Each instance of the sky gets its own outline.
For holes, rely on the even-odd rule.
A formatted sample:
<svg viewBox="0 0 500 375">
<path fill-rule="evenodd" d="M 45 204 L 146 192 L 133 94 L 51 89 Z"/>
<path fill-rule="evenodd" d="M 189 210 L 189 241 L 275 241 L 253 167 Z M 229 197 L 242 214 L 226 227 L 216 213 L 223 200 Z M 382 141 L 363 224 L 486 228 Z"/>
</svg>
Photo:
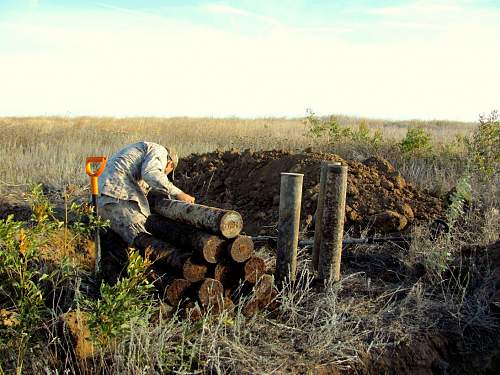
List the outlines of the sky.
<svg viewBox="0 0 500 375">
<path fill-rule="evenodd" d="M 0 116 L 80 115 L 125 117 L 130 116 L 286 117 L 304 116 L 307 108 L 320 115 L 337 114 L 390 119 L 440 119 L 476 121 L 480 115 L 500 108 L 500 0 L 239 0 L 230 1 L 204 0 L 0 0 Z"/>
</svg>

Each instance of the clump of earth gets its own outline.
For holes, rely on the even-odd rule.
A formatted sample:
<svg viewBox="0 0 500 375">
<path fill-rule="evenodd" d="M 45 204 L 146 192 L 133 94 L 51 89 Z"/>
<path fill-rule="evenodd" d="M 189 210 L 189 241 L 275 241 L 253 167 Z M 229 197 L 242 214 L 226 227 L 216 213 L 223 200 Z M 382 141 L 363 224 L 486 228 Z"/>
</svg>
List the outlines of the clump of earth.
<svg viewBox="0 0 500 375">
<path fill-rule="evenodd" d="M 322 160 L 340 162 L 348 167 L 347 198 L 345 226 L 353 234 L 358 234 L 364 230 L 383 234 L 407 230 L 414 223 L 424 223 L 443 216 L 443 201 L 431 193 L 417 188 L 406 181 L 402 175 L 385 159 L 378 157 L 373 157 L 363 161 L 345 160 L 334 154 L 307 152 L 295 154 L 282 151 L 261 151 L 257 152 L 232 150 L 223 152 L 219 151 L 201 155 L 194 154 L 182 159 L 177 177 L 176 184 L 184 190 L 196 196 L 198 203 L 239 211 L 243 215 L 245 224 L 244 231 L 249 234 L 274 234 L 278 220 L 280 177 L 280 172 L 303 173 L 304 177 L 301 213 L 301 231 L 310 230 L 316 207 L 319 190 L 319 179 Z"/>
</svg>

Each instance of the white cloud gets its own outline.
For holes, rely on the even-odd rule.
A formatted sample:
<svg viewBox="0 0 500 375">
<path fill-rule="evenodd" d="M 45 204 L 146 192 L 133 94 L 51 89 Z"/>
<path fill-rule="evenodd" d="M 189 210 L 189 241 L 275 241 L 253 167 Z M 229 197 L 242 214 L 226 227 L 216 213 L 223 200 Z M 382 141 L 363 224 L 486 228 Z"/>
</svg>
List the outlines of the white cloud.
<svg viewBox="0 0 500 375">
<path fill-rule="evenodd" d="M 215 3 L 208 3 L 200 6 L 202 10 L 204 10 L 211 13 L 230 16 L 246 17 L 251 18 L 258 21 L 267 23 L 271 25 L 280 25 L 279 21 L 273 17 L 249 11 L 245 9 L 235 7 L 223 4 Z"/>
<path fill-rule="evenodd" d="M 436 1 L 416 1 L 416 2 L 404 4 L 396 6 L 380 7 L 376 7 L 368 10 L 369 13 L 386 16 L 400 17 L 403 16 L 410 16 L 415 17 L 423 15 L 440 15 L 460 12 L 465 9 L 462 3 L 454 1 L 455 2 L 446 1 L 442 2 Z"/>
<path fill-rule="evenodd" d="M 248 16 L 252 13 L 245 10 L 230 6 L 222 4 L 217 4 L 213 3 L 211 4 L 206 4 L 202 5 L 202 8 L 212 13 L 225 14 L 243 16 Z"/>
</svg>

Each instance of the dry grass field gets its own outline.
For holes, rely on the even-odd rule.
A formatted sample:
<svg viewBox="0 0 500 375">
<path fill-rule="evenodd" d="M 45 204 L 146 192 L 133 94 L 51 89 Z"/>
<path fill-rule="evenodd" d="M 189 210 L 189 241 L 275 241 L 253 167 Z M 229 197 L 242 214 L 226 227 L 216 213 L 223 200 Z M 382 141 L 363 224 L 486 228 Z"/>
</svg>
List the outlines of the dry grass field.
<svg viewBox="0 0 500 375">
<path fill-rule="evenodd" d="M 0 118 L 0 194 L 14 200 L 33 183 L 43 183 L 47 198 L 40 191 L 26 195 L 37 213 L 50 213 L 20 225 L 0 219 L 0 291 L 0 375 L 4 373 L 251 374 L 494 374 L 500 367 L 500 308 L 499 189 L 499 118 L 490 117 L 485 137 L 479 124 L 438 121 L 389 121 L 336 116 L 336 123 L 343 129 L 351 129 L 350 135 L 334 138 L 325 131 L 319 137 L 311 136 L 311 119 L 285 119 L 127 118 Z M 407 231 L 414 237 L 410 245 L 351 246 L 343 257 L 341 282 L 320 287 L 314 283 L 307 248 L 299 252 L 299 282 L 284 287 L 277 298 L 278 308 L 245 319 L 238 305 L 234 314 L 205 315 L 195 323 L 162 305 L 129 275 L 118 289 L 100 290 L 104 297 L 99 307 L 79 294 L 92 279 L 90 273 L 65 261 L 55 265 L 38 256 L 37 243 L 44 240 L 43 248 L 51 253 L 78 251 L 77 241 L 68 241 L 67 222 L 53 223 L 46 199 L 58 201 L 70 189 L 76 200 L 87 193 L 88 179 L 83 170 L 85 157 L 94 154 L 110 155 L 125 144 L 144 139 L 176 147 L 181 156 L 235 148 L 242 150 L 283 150 L 299 154 L 308 151 L 335 153 L 346 160 L 361 161 L 373 155 L 385 158 L 422 194 L 443 204 L 443 215 L 451 231 L 431 241 L 427 223 L 417 223 Z M 81 323 L 79 336 L 90 339 L 71 348 L 61 336 L 60 314 L 70 308 L 74 313 L 86 312 L 91 332 Z M 429 144 L 414 139 L 404 148 L 410 129 L 419 129 L 429 137 Z M 274 254 L 271 248 L 263 247 L 257 251 L 272 265 Z M 106 322 L 93 322 L 92 313 L 98 308 L 105 312 Z M 129 274 L 139 275 L 144 265 L 138 260 L 129 267 Z M 77 360 L 72 353 L 87 350 L 87 360 Z M 26 282 L 21 285 L 7 282 L 9 278 Z M 314 118 L 320 124 L 329 124 L 331 120 Z M 127 289 L 128 284 L 141 286 L 135 290 Z M 0 211 L 5 219 L 7 208 Z"/>
<path fill-rule="evenodd" d="M 322 139 L 312 139 L 307 136 L 307 129 L 303 119 L 255 119 L 249 120 L 235 119 L 185 118 L 133 118 L 127 119 L 38 117 L 40 118 L 0 118 L 0 127 L 2 134 L 0 141 L 0 157 L 3 162 L 0 166 L 0 188 L 10 185 L 25 184 L 29 182 L 41 182 L 57 186 L 77 183 L 82 184 L 87 181 L 82 168 L 86 156 L 96 154 L 110 155 L 124 145 L 140 140 L 147 140 L 176 147 L 181 157 L 193 153 L 204 153 L 218 149 L 225 150 L 233 148 L 257 150 L 302 150 L 308 147 L 320 148 L 326 144 Z M 381 131 L 384 139 L 397 141 L 405 137 L 407 127 L 419 126 L 430 132 L 435 143 L 440 144 L 447 143 L 458 135 L 470 135 L 478 124 L 440 121 L 402 121 L 396 122 L 345 117 L 339 116 L 337 121 L 345 127 L 356 128 L 363 120 L 367 123 L 371 132 Z M 344 154 L 357 151 L 348 145 L 335 145 L 335 151 Z"/>
</svg>

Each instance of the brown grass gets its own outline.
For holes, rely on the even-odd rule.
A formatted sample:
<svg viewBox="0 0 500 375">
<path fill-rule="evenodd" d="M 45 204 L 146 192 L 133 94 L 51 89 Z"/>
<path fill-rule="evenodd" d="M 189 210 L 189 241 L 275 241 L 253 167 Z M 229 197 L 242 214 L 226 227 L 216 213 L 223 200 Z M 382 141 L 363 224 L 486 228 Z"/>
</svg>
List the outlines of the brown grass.
<svg viewBox="0 0 500 375">
<path fill-rule="evenodd" d="M 259 119 L 165 118 L 129 118 L 125 119 L 84 117 L 78 118 L 46 117 L 34 118 L 0 118 L 0 127 L 2 134 L 0 141 L 0 192 L 8 185 L 22 185 L 31 182 L 42 182 L 46 184 L 59 187 L 71 184 L 87 184 L 87 178 L 83 171 L 83 165 L 86 156 L 98 154 L 110 155 L 124 145 L 141 140 L 147 140 L 175 147 L 181 156 L 212 151 L 216 149 L 228 149 L 233 148 L 259 150 L 267 149 L 300 150 L 310 146 L 319 147 L 324 146 L 321 140 L 312 140 L 306 134 L 306 128 L 302 119 L 263 118 Z M 391 121 L 362 119 L 339 116 L 338 121 L 342 126 L 356 127 L 361 121 L 365 121 L 372 131 L 380 130 L 386 140 L 398 140 L 404 137 L 409 126 L 421 126 L 431 132 L 436 143 L 442 143 L 454 138 L 457 134 L 468 134 L 477 126 L 472 123 L 466 123 L 439 121 Z M 357 154 L 351 144 L 348 149 L 340 147 L 337 151 L 344 154 Z"/>
</svg>

